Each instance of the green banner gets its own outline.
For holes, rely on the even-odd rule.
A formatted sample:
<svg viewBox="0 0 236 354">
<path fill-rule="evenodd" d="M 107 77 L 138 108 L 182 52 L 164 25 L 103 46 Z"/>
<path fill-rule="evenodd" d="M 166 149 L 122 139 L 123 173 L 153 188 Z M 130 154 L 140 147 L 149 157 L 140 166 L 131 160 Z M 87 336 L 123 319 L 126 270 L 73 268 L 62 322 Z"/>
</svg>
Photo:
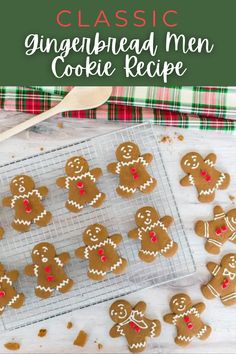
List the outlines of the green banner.
<svg viewBox="0 0 236 354">
<path fill-rule="evenodd" d="M 235 37 L 235 20 L 236 0 L 201 0 L 102 0 L 1 0 L 0 30 L 1 36 L 0 85 L 158 85 L 223 85 L 228 86 L 236 84 L 235 66 L 236 60 Z"/>
</svg>

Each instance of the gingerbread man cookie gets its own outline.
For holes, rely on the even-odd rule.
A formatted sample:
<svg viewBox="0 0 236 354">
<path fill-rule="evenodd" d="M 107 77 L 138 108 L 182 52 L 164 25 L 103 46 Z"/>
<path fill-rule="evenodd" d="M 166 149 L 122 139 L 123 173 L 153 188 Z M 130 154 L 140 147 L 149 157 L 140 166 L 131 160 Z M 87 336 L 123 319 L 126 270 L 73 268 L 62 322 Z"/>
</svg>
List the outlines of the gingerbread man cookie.
<svg viewBox="0 0 236 354">
<path fill-rule="evenodd" d="M 140 208 L 136 213 L 135 220 L 138 228 L 130 231 L 128 234 L 129 237 L 133 239 L 137 239 L 141 240 L 141 248 L 139 252 L 139 258 L 145 262 L 150 262 L 154 261 L 159 254 L 165 257 L 170 257 L 174 255 L 177 251 L 178 247 L 177 243 L 172 240 L 168 234 L 168 227 L 173 223 L 173 218 L 169 216 L 165 216 L 161 218 L 159 214 L 155 208 L 148 206 Z"/>
<path fill-rule="evenodd" d="M 147 171 L 146 168 L 151 162 L 154 157 L 149 153 L 141 155 L 139 148 L 136 143 L 130 142 L 126 142 L 119 145 L 116 151 L 116 155 L 118 162 L 110 163 L 107 167 L 108 171 L 114 174 L 119 174 L 119 185 L 116 190 L 119 195 L 126 198 L 131 197 L 138 189 L 144 193 L 151 193 L 156 186 L 157 182 Z"/>
<path fill-rule="evenodd" d="M 236 304 L 236 253 L 231 253 L 224 256 L 221 261 L 220 266 L 216 263 L 212 262 L 207 263 L 207 267 L 212 276 L 211 280 L 206 284 L 201 287 L 201 290 L 204 296 L 208 299 L 212 299 L 216 297 L 220 297 L 222 303 L 226 306 L 230 306 Z"/>
<path fill-rule="evenodd" d="M 224 211 L 219 205 L 214 208 L 214 219 L 209 221 L 198 220 L 195 226 L 195 231 L 198 236 L 206 238 L 205 249 L 210 253 L 215 254 L 219 254 L 221 248 L 225 242 L 230 241 L 236 245 L 236 209 L 232 209 L 226 213 Z"/>
<path fill-rule="evenodd" d="M 125 300 L 117 300 L 111 305 L 110 310 L 110 316 L 112 321 L 116 323 L 110 330 L 110 336 L 114 338 L 122 336 L 125 336 L 128 343 L 128 347 L 131 352 L 136 353 L 144 351 L 146 347 L 146 337 L 154 338 L 159 336 L 161 331 L 161 325 L 159 320 L 151 320 L 145 316 L 146 304 L 142 301 L 138 302 L 133 309 L 129 302 Z"/>
<path fill-rule="evenodd" d="M 10 184 L 10 188 L 12 195 L 3 199 L 3 206 L 10 207 L 15 210 L 15 217 L 13 221 L 12 226 L 16 231 L 23 232 L 29 231 L 31 223 L 35 223 L 40 227 L 48 225 L 51 220 L 52 216 L 51 212 L 46 211 L 44 205 L 42 204 L 42 200 L 48 193 L 47 187 L 42 187 L 36 188 L 33 180 L 31 177 L 24 175 L 19 175 L 12 179 Z"/>
<path fill-rule="evenodd" d="M 17 280 L 19 276 L 19 272 L 16 270 L 12 270 L 8 272 L 6 272 L 2 263 L 0 263 L 0 315 L 2 314 L 7 306 L 9 306 L 12 308 L 17 309 L 21 307 L 24 303 L 25 299 L 25 297 L 23 293 L 17 293 L 17 292 L 13 285 L 13 282 L 17 281 Z"/>
<path fill-rule="evenodd" d="M 75 252 L 75 254 L 78 258 L 90 260 L 89 261 L 88 277 L 93 280 L 103 280 L 107 273 L 111 271 L 115 274 L 119 274 L 124 272 L 127 265 L 127 260 L 123 258 L 118 254 L 116 249 L 117 245 L 121 243 L 123 237 L 119 234 L 115 234 L 109 237 L 108 231 L 103 225 L 99 224 L 94 224 L 89 226 L 88 226 L 83 235 L 83 240 L 86 246 L 78 248 Z"/>
<path fill-rule="evenodd" d="M 174 324 L 177 329 L 177 335 L 175 339 L 175 344 L 182 346 L 187 346 L 193 339 L 195 337 L 201 340 L 207 339 L 211 333 L 211 327 L 207 325 L 201 320 L 200 315 L 205 309 L 205 303 L 198 303 L 193 306 L 191 298 L 185 294 L 178 294 L 173 296 L 170 302 L 170 308 L 173 313 L 167 314 L 163 317 L 164 321 L 170 324 Z"/>
<path fill-rule="evenodd" d="M 66 293 L 70 290 L 74 283 L 66 274 L 63 268 L 65 264 L 69 262 L 70 258 L 70 254 L 65 252 L 57 255 L 54 247 L 51 243 L 44 242 L 37 245 L 33 249 L 32 254 L 32 258 L 33 264 L 27 265 L 25 268 L 25 274 L 29 276 L 35 276 L 37 279 L 37 285 L 35 289 L 35 294 L 39 297 L 45 299 L 50 297 L 55 290 L 56 290 L 62 293 Z"/>
<path fill-rule="evenodd" d="M 195 186 L 198 192 L 198 201 L 205 203 L 210 202 L 214 200 L 216 191 L 219 189 L 223 190 L 227 188 L 230 182 L 230 178 L 229 174 L 218 171 L 215 167 L 216 155 L 212 153 L 207 155 L 205 159 L 198 153 L 194 152 L 190 152 L 183 157 L 181 161 L 181 166 L 183 171 L 188 175 L 182 178 L 180 182 L 182 186 Z"/>
<path fill-rule="evenodd" d="M 82 157 L 77 157 L 77 156 L 69 159 L 66 164 L 65 170 L 67 177 L 62 177 L 58 178 L 56 182 L 58 187 L 67 189 L 69 191 L 68 195 L 68 199 L 65 205 L 68 210 L 76 213 L 80 211 L 87 204 L 95 208 L 100 207 L 107 196 L 104 193 L 100 192 L 96 185 L 96 181 L 102 174 L 102 170 L 99 168 L 95 168 L 89 171 L 89 166 L 87 161 Z"/>
</svg>

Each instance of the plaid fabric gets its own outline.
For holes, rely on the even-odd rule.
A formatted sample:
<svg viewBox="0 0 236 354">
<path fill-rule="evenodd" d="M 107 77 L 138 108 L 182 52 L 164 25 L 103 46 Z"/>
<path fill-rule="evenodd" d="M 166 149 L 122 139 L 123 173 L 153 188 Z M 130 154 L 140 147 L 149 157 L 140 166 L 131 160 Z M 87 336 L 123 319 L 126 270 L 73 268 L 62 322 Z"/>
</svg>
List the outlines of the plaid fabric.
<svg viewBox="0 0 236 354">
<path fill-rule="evenodd" d="M 110 103 L 144 107 L 180 112 L 185 113 L 203 115 L 207 117 L 214 117 L 232 119 L 236 119 L 236 87 L 214 87 L 200 86 L 194 87 L 190 86 L 172 87 L 139 87 L 114 87 L 112 95 L 109 101 Z M 59 94 L 63 95 L 69 91 L 72 87 L 53 87 L 33 87 L 37 90 L 53 94 Z"/>
<path fill-rule="evenodd" d="M 192 128 L 206 130 L 236 131 L 236 121 L 208 116 L 204 117 L 198 114 L 184 113 L 174 109 L 174 105 L 170 110 L 155 108 L 149 108 L 133 105 L 137 102 L 131 104 L 131 98 L 126 98 L 127 101 L 125 105 L 125 98 L 115 101 L 114 94 L 123 92 L 130 93 L 139 88 L 115 87 L 113 91 L 113 95 L 109 103 L 95 109 L 85 111 L 67 112 L 62 115 L 66 117 L 96 119 L 104 119 L 112 121 L 141 122 L 149 120 L 163 126 L 171 126 L 185 128 Z M 50 108 L 60 102 L 63 97 L 71 88 L 67 87 L 67 92 L 65 88 L 45 87 L 35 88 L 29 87 L 0 87 L 0 108 L 12 111 L 16 111 L 25 112 L 33 114 L 38 114 Z M 154 88 L 157 89 L 165 91 L 166 88 Z M 176 90 L 179 88 L 173 88 L 169 90 Z M 224 110 L 221 107 L 221 112 Z M 228 92 L 226 88 L 224 89 Z"/>
</svg>

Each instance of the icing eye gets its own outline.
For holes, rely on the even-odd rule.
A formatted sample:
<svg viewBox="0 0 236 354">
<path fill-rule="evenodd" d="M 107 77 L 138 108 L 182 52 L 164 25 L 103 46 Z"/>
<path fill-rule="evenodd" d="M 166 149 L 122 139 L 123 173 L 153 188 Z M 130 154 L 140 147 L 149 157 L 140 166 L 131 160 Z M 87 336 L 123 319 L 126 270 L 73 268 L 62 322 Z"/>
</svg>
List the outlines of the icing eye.
<svg viewBox="0 0 236 354">
<path fill-rule="evenodd" d="M 187 163 L 187 166 L 190 167 L 192 165 L 189 163 Z"/>
<path fill-rule="evenodd" d="M 140 218 L 143 219 L 144 219 L 144 215 L 141 215 Z"/>
<path fill-rule="evenodd" d="M 39 251 L 37 250 L 36 250 L 32 253 L 38 255 L 39 255 Z"/>
</svg>

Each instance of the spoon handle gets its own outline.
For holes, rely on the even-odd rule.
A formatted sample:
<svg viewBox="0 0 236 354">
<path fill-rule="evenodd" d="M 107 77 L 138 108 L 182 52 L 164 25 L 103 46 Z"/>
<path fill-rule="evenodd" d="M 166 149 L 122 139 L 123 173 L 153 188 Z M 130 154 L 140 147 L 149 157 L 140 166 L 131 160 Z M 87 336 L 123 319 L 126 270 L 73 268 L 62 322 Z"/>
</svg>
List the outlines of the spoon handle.
<svg viewBox="0 0 236 354">
<path fill-rule="evenodd" d="M 58 105 L 40 114 L 29 119 L 10 129 L 2 133 L 0 133 L 0 142 L 1 142 L 25 130 L 49 118 L 62 111 L 60 108 L 60 104 L 58 104 Z"/>
</svg>

